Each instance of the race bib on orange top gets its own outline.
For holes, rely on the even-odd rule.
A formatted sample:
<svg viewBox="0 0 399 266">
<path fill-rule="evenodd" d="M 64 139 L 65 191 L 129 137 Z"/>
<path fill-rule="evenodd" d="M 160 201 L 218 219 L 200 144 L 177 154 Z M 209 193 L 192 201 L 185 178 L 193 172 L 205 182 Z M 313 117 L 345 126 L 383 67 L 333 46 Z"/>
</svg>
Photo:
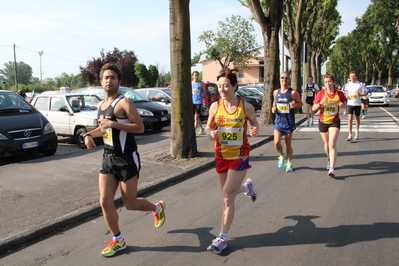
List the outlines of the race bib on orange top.
<svg viewBox="0 0 399 266">
<path fill-rule="evenodd" d="M 329 105 L 324 105 L 324 113 L 326 114 L 335 116 L 338 112 L 338 105 L 334 104 L 327 104 Z"/>
<path fill-rule="evenodd" d="M 279 113 L 289 113 L 290 109 L 290 107 L 289 103 L 277 103 L 277 109 Z"/>
<path fill-rule="evenodd" d="M 242 145 L 243 143 L 243 128 L 231 128 L 219 127 L 218 130 L 218 139 L 221 144 L 226 145 Z"/>
<path fill-rule="evenodd" d="M 339 113 L 339 96 L 337 92 L 335 94 L 333 98 L 332 99 L 328 97 L 327 91 L 324 92 L 324 97 L 327 97 L 327 102 L 326 102 L 321 110 L 320 119 L 321 122 L 325 124 L 332 124 Z"/>
<path fill-rule="evenodd" d="M 104 144 L 111 146 L 113 146 L 113 145 L 112 128 L 105 128 L 107 129 L 102 128 L 102 132 Z"/>
</svg>

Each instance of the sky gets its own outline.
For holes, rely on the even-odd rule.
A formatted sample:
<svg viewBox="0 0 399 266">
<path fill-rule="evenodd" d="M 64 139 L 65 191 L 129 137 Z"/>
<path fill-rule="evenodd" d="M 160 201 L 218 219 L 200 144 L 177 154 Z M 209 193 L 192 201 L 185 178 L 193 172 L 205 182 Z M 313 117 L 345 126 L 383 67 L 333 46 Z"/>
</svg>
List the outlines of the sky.
<svg viewBox="0 0 399 266">
<path fill-rule="evenodd" d="M 36 1 L 26 0 L 15 0 L 13 1 L 3 1 L 0 10 L 0 69 L 4 69 L 4 63 L 14 60 L 14 44 L 17 62 L 24 62 L 32 67 L 34 77 L 40 78 L 40 67 L 42 71 L 42 79 L 58 77 L 64 72 L 68 74 L 79 75 L 79 66 L 86 66 L 88 61 L 99 57 L 102 49 L 106 52 L 112 51 L 115 47 L 122 51 L 126 50 L 134 52 L 140 63 L 157 66 L 161 72 L 170 72 L 169 17 L 169 0 L 136 1 L 128 0 L 119 0 L 107 2 L 88 0 L 71 0 L 67 1 L 47 0 Z M 234 14 L 247 19 L 252 15 L 249 10 L 237 1 L 231 0 L 190 0 L 191 48 L 192 56 L 205 48 L 204 44 L 198 42 L 198 37 L 206 30 L 217 31 L 218 21 L 222 21 Z M 343 23 L 340 28 L 340 36 L 346 35 L 356 27 L 355 17 L 361 17 L 371 2 L 367 0 L 338 0 L 338 10 L 342 17 Z M 263 42 L 259 25 L 253 21 L 257 43 L 263 47 Z M 198 65 L 192 69 L 200 71 L 202 66 Z"/>
</svg>

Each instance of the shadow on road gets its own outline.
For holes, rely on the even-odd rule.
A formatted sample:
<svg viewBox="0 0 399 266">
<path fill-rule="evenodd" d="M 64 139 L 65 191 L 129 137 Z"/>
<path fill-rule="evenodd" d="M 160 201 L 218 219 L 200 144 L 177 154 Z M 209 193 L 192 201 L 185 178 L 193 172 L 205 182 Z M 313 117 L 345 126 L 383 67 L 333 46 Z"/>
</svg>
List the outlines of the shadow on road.
<svg viewBox="0 0 399 266">
<path fill-rule="evenodd" d="M 359 242 L 372 241 L 385 238 L 399 238 L 399 223 L 377 223 L 366 225 L 340 225 L 335 227 L 325 228 L 319 228 L 311 221 L 321 216 L 304 216 L 298 215 L 296 216 L 288 216 L 284 219 L 291 219 L 297 222 L 294 226 L 287 226 L 280 229 L 276 232 L 245 236 L 233 238 L 229 240 L 227 249 L 223 251 L 222 256 L 227 256 L 236 250 L 241 250 L 251 248 L 255 248 L 279 246 L 306 245 L 313 244 L 324 244 L 328 247 L 341 247 Z M 148 247 L 132 246 L 128 247 L 127 252 L 151 251 L 162 252 L 210 252 L 206 250 L 214 236 L 209 232 L 214 229 L 208 226 L 203 228 L 174 230 L 167 232 L 172 234 L 179 233 L 197 235 L 200 243 L 199 246 L 176 245 L 170 246 Z"/>
</svg>

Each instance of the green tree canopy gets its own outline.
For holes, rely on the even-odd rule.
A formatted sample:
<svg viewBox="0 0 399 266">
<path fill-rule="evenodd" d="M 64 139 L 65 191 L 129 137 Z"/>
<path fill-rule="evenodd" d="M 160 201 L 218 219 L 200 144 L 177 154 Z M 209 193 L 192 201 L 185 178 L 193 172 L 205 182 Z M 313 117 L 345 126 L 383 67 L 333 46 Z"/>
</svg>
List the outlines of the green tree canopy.
<svg viewBox="0 0 399 266">
<path fill-rule="evenodd" d="M 144 64 L 136 64 L 135 69 L 136 76 L 138 77 L 139 81 L 138 86 L 136 87 L 141 88 L 154 87 L 159 77 L 159 73 L 157 68 L 155 66 L 151 65 L 150 65 L 148 69 L 147 68 Z"/>
<path fill-rule="evenodd" d="M 196 54 L 192 60 L 192 65 L 199 63 L 201 56 L 205 55 L 208 60 L 218 61 L 222 69 L 228 67 L 230 63 L 234 62 L 236 64 L 245 67 L 249 59 L 257 54 L 259 46 L 256 42 L 254 32 L 254 26 L 248 21 L 237 15 L 233 15 L 230 19 L 228 18 L 224 21 L 218 21 L 219 27 L 216 33 L 210 30 L 203 32 L 203 34 L 199 36 L 198 41 L 205 43 L 206 49 Z"/>
<path fill-rule="evenodd" d="M 21 61 L 21 62 L 16 63 L 17 67 L 17 83 L 19 84 L 23 84 L 28 85 L 30 82 L 32 78 L 32 74 L 33 72 L 31 67 L 27 64 Z M 10 61 L 8 63 L 4 63 L 4 69 L 0 69 L 0 78 L 5 81 L 12 86 L 15 86 L 15 69 L 14 62 Z"/>
</svg>

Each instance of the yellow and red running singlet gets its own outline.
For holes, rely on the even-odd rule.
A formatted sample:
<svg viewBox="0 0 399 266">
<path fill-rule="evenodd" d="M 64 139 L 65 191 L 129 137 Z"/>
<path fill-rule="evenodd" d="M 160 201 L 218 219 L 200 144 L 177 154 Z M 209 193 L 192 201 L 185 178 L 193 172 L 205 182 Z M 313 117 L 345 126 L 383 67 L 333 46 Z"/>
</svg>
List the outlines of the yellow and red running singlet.
<svg viewBox="0 0 399 266">
<path fill-rule="evenodd" d="M 236 159 L 245 158 L 249 156 L 250 148 L 246 132 L 247 132 L 247 122 L 244 105 L 244 101 L 242 99 L 238 99 L 238 105 L 235 111 L 231 114 L 226 111 L 224 104 L 223 99 L 220 99 L 215 117 L 215 124 L 218 130 L 218 138 L 215 142 L 215 153 L 216 157 L 221 159 L 230 160 Z"/>
<path fill-rule="evenodd" d="M 315 100 L 314 103 L 316 104 L 320 102 L 322 98 L 327 97 L 327 102 L 324 103 L 320 110 L 320 114 L 319 121 L 325 124 L 333 124 L 333 123 L 338 121 L 339 119 L 339 103 L 341 102 L 345 102 L 346 98 L 341 91 L 339 91 L 335 90 L 334 94 L 329 94 L 328 95 L 327 90 L 323 90 L 322 92 L 317 95 Z"/>
</svg>

